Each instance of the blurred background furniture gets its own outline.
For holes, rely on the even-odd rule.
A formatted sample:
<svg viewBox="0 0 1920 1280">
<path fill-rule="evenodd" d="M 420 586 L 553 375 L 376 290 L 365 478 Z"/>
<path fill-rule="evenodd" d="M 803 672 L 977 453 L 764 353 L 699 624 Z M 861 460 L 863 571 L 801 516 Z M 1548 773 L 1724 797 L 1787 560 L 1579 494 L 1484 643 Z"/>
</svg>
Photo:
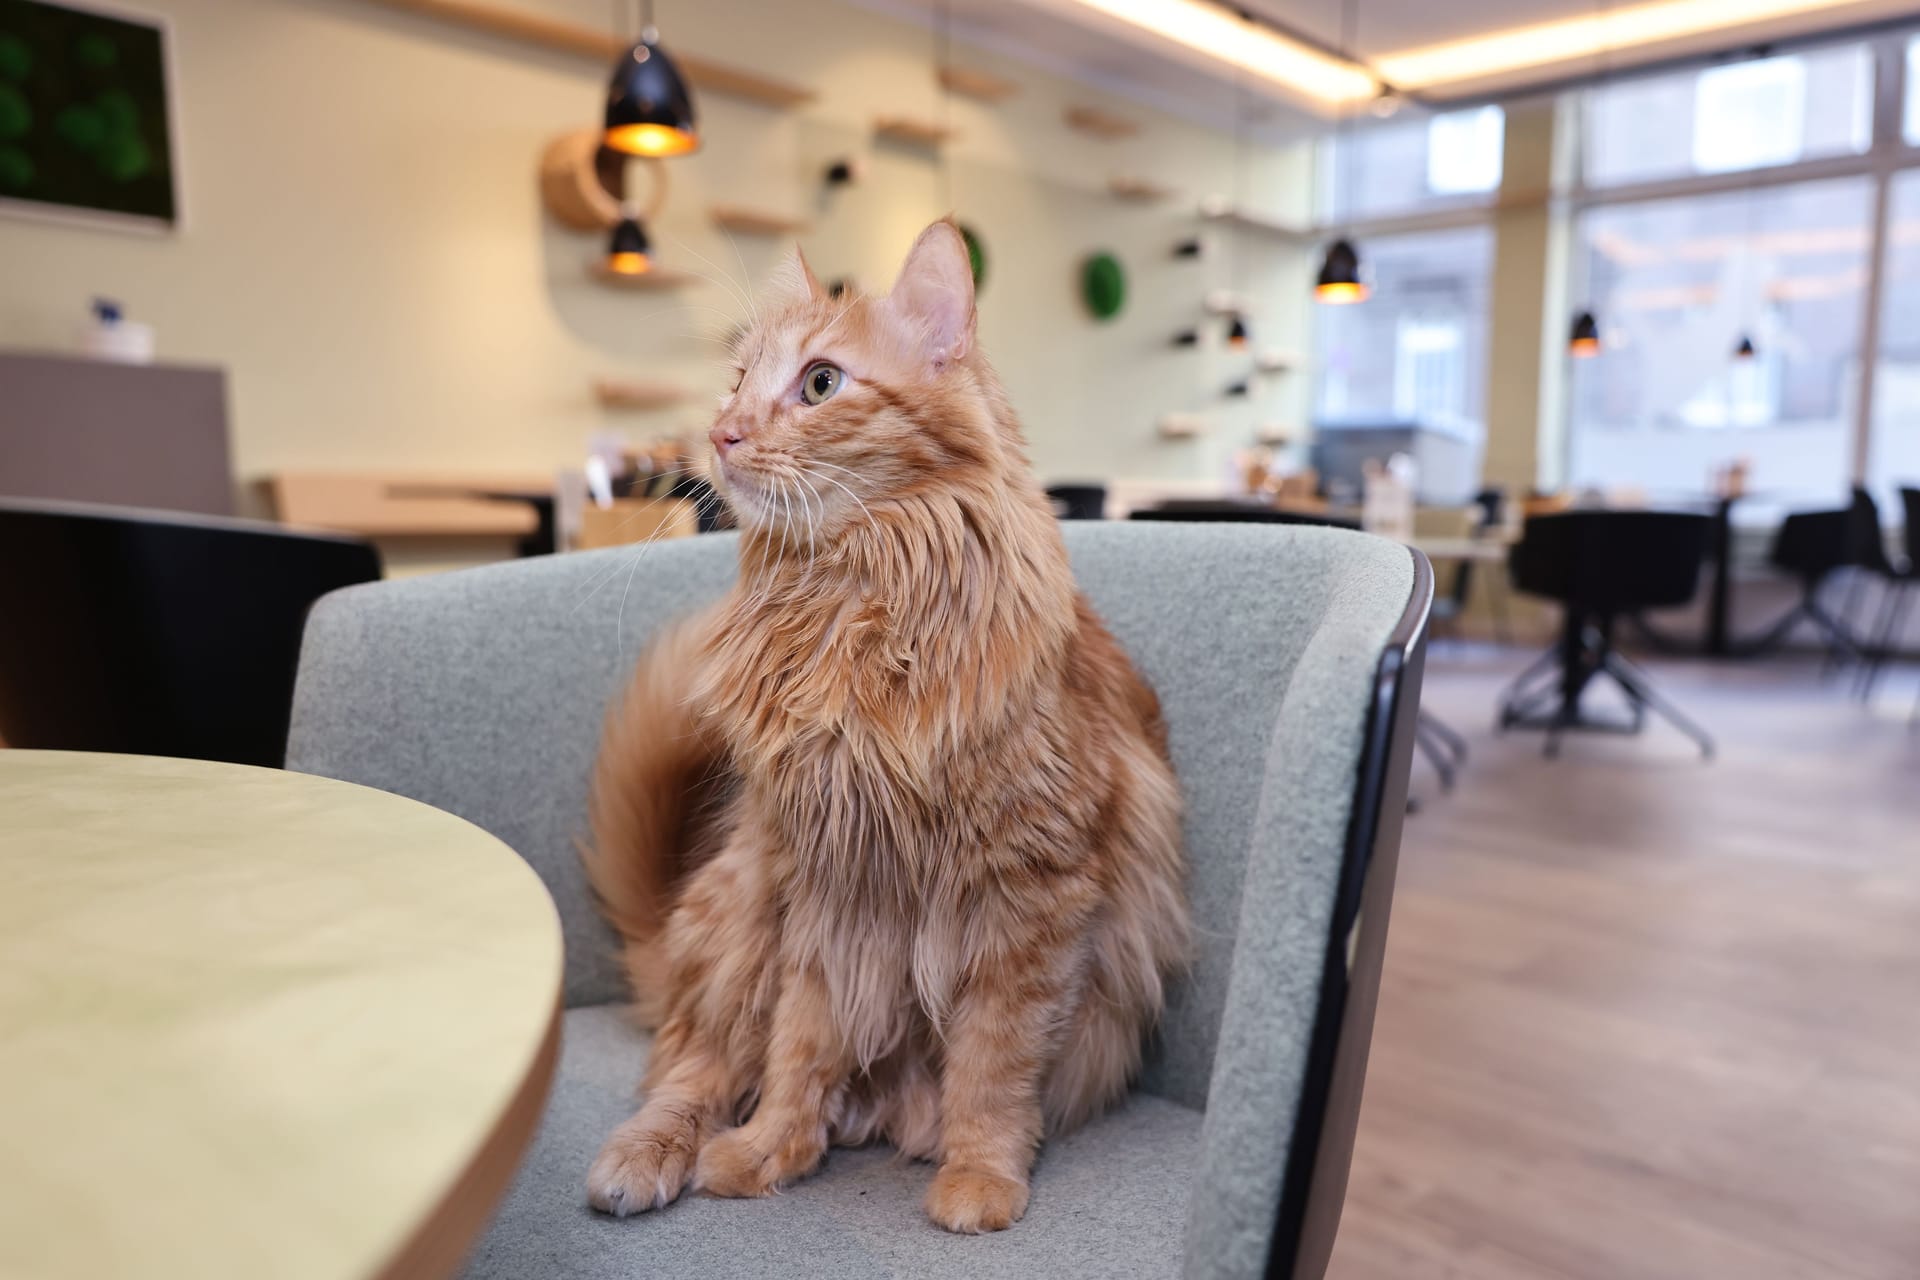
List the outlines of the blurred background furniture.
<svg viewBox="0 0 1920 1280">
<path fill-rule="evenodd" d="M 97 359 L 25 352 L 0 352 L 0 497 L 103 503 L 213 515 L 234 514 L 235 485 L 229 454 L 226 376 L 221 369 L 161 364 L 125 364 Z"/>
<path fill-rule="evenodd" d="M 1054 506 L 1056 514 L 1061 518 L 1079 520 L 1100 519 L 1105 516 L 1107 488 L 1100 484 L 1057 484 L 1047 486 L 1045 493 Z"/>
<path fill-rule="evenodd" d="M 1821 596 L 1831 580 L 1843 570 L 1860 565 L 1864 555 L 1863 514 L 1857 501 L 1845 509 L 1791 513 L 1781 522 L 1772 543 L 1768 561 L 1777 569 L 1796 578 L 1800 584 L 1801 598 L 1757 639 L 1735 650 L 1750 656 L 1770 652 L 1780 647 L 1803 621 L 1811 624 L 1825 641 L 1829 662 L 1864 656 L 1862 647 L 1844 616 L 1829 611 Z"/>
<path fill-rule="evenodd" d="M 728 534 L 664 542 L 634 562 L 629 593 L 591 591 L 624 553 L 587 553 L 377 585 L 332 596 L 313 612 L 302 662 L 288 766 L 395 791 L 460 815 L 498 835 L 534 864 L 558 902 L 567 936 L 565 1046 L 554 1097 L 532 1155 L 467 1274 L 476 1277 L 582 1274 L 738 1275 L 744 1257 L 787 1275 L 843 1276 L 848 1256 L 878 1256 L 903 1275 L 953 1274 L 954 1245 L 991 1250 L 995 1273 L 1055 1276 L 1125 1272 L 1140 1275 L 1320 1277 L 1343 1202 L 1392 891 L 1424 655 L 1432 575 L 1423 557 L 1393 543 L 1315 528 L 1159 527 L 1100 521 L 1063 526 L 1079 582 L 1160 695 L 1183 788 L 1197 945 L 1194 968 L 1174 989 L 1137 1093 L 1117 1111 L 1046 1147 L 1025 1221 L 992 1241 L 953 1242 L 926 1223 L 919 1204 L 930 1172 L 875 1149 L 834 1151 L 822 1170 L 779 1196 L 749 1203 L 692 1196 L 638 1223 L 593 1216 L 583 1206 L 582 1176 L 608 1132 L 631 1113 L 648 1043 L 627 1018 L 616 947 L 585 885 L 574 845 L 603 713 L 653 631 L 725 590 L 734 578 L 738 539 Z M 1220 640 L 1197 662 L 1195 629 Z"/>
<path fill-rule="evenodd" d="M 1884 600 L 1872 637 L 1873 642 L 1859 680 L 1859 694 L 1863 700 L 1869 699 L 1887 662 L 1895 655 L 1913 591 L 1920 586 L 1920 488 L 1904 487 L 1900 490 L 1904 523 L 1904 562 L 1896 566 L 1884 552 L 1884 543 L 1879 544 L 1879 573 L 1883 580 Z"/>
<path fill-rule="evenodd" d="M 282 761 L 301 633 L 310 604 L 328 591 L 380 577 L 380 558 L 360 538 L 298 533 L 267 523 L 77 504 L 0 500 L 0 739 L 12 746 L 192 757 L 278 767 Z"/>
<path fill-rule="evenodd" d="M 0 1186 L 0 1271 L 10 1276 L 154 1276 L 224 1280 L 294 1274 L 320 1280 L 445 1276 L 454 1269 L 506 1185 L 536 1125 L 557 1054 L 561 937 L 552 905 L 536 876 L 503 843 L 464 821 L 402 797 L 295 773 L 176 759 L 8 749 L 0 752 L 0 1075 Z M 87 1170 L 112 1169 L 140 1194 L 102 1197 Z"/>
<path fill-rule="evenodd" d="M 1710 531 L 1708 516 L 1648 511 L 1582 510 L 1529 518 L 1511 553 L 1511 572 L 1516 591 L 1558 602 L 1563 610 L 1561 641 L 1512 682 L 1500 700 L 1499 727 L 1546 730 L 1545 754 L 1557 755 L 1562 734 L 1569 731 L 1640 732 L 1649 709 L 1671 721 L 1710 758 L 1715 750 L 1711 736 L 1656 690 L 1645 672 L 1619 652 L 1613 638 L 1618 618 L 1647 609 L 1682 606 L 1694 598 Z M 1593 680 L 1604 673 L 1626 694 L 1630 717 L 1624 721 L 1594 716 L 1582 706 Z"/>
</svg>

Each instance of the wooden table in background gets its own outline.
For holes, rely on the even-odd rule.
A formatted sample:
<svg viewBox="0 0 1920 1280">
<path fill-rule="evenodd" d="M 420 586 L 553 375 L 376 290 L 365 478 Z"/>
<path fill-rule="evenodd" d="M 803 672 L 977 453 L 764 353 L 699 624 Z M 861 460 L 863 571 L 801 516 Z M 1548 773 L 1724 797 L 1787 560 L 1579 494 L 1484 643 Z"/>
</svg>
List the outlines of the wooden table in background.
<svg viewBox="0 0 1920 1280">
<path fill-rule="evenodd" d="M 460 819 L 398 796 L 306 775 L 180 759 L 0 750 L 0 1188 L 0 1276 L 355 1279 L 449 1275 L 490 1215 L 537 1123 L 557 1053 L 562 941 L 553 907 L 536 875 L 504 844 Z"/>
</svg>

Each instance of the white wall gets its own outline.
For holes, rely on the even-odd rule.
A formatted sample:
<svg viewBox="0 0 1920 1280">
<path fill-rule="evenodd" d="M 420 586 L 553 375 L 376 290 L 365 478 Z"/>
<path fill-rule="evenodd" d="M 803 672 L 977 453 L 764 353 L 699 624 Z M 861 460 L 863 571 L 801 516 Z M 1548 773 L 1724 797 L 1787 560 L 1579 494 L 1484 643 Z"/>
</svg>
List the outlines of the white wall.
<svg viewBox="0 0 1920 1280">
<path fill-rule="evenodd" d="M 589 384 L 600 374 L 657 375 L 717 391 L 717 335 L 744 311 L 732 288 L 762 278 L 785 246 L 742 237 L 733 245 L 705 217 L 720 200 L 803 213 L 815 220 L 804 242 L 819 271 L 882 286 L 917 228 L 947 208 L 946 180 L 926 158 L 883 149 L 866 186 L 826 199 L 816 177 L 830 155 L 872 151 L 868 123 L 876 113 L 937 114 L 929 32 L 825 0 L 660 0 L 665 43 L 815 88 L 817 102 L 785 113 L 705 93 L 699 103 L 705 150 L 670 164 L 671 198 L 654 232 L 661 262 L 715 278 L 674 295 L 613 292 L 587 276 L 598 238 L 562 229 L 541 211 L 534 177 L 549 138 L 595 121 L 604 68 L 354 0 L 129 0 L 172 23 L 185 225 L 160 237 L 0 219 L 0 346 L 64 348 L 91 294 L 113 295 L 157 328 L 162 358 L 224 365 L 230 372 L 236 469 L 244 479 L 282 468 L 539 468 L 576 462 L 589 433 L 612 425 L 642 439 L 663 429 L 704 426 L 704 403 L 657 416 L 609 415 L 593 404 Z M 999 107 L 953 101 L 952 206 L 984 234 L 992 261 L 982 300 L 982 337 L 1026 417 L 1038 468 L 1047 476 L 1213 475 L 1255 419 L 1299 421 L 1305 390 L 1281 379 L 1258 405 L 1226 404 L 1218 391 L 1244 369 L 1198 310 L 1207 284 L 1226 284 L 1227 252 L 1198 266 L 1171 258 L 1171 243 L 1199 227 L 1189 212 L 1199 197 L 1231 184 L 1232 140 L 956 45 L 956 55 L 1020 82 L 1024 92 Z M 1268 244 L 1242 247 L 1240 287 L 1256 295 L 1259 344 L 1303 348 L 1305 253 Z M 1117 251 L 1132 276 L 1129 308 L 1115 324 L 1095 325 L 1078 304 L 1077 261 L 1100 248 Z M 1099 102 L 1147 123 L 1139 138 L 1101 144 L 1069 130 L 1060 118 L 1066 102 Z M 1258 200 L 1280 210 L 1304 192 L 1282 156 L 1268 153 L 1250 164 Z M 1123 206 L 1102 193 L 1111 173 L 1150 175 L 1183 191 L 1162 206 Z M 1164 410 L 1212 409 L 1222 425 L 1201 443 L 1159 442 L 1152 423 Z M 505 0 L 588 24 L 608 21 L 604 0 Z M 1214 349 L 1176 353 L 1166 343 L 1174 329 L 1200 322 Z"/>
</svg>

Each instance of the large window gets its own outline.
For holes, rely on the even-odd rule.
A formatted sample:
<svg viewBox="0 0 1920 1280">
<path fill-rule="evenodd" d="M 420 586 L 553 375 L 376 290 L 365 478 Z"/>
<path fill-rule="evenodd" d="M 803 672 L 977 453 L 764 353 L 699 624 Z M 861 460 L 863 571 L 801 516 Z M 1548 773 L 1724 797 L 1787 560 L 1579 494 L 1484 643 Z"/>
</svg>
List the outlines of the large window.
<svg viewBox="0 0 1920 1280">
<path fill-rule="evenodd" d="M 1360 250 L 1372 273 L 1373 296 L 1362 304 L 1315 307 L 1319 378 L 1316 390 L 1316 418 L 1321 421 L 1420 421 L 1438 424 L 1483 422 L 1488 294 L 1493 252 L 1492 229 L 1478 226 L 1360 240 Z"/>
<path fill-rule="evenodd" d="M 1569 480 L 1578 487 L 1638 489 L 1652 497 L 1706 489 L 1713 469 L 1739 458 L 1749 460 L 1752 488 L 1781 504 L 1841 497 L 1851 465 L 1859 352 L 1871 232 L 1872 179 L 1862 177 L 1588 209 L 1578 221 L 1576 281 L 1601 318 L 1603 353 L 1573 365 Z M 1743 360 L 1734 353 L 1744 337 L 1756 354 Z"/>
<path fill-rule="evenodd" d="M 1431 211 L 1486 202 L 1501 182 L 1505 114 L 1495 105 L 1433 115 L 1408 110 L 1401 117 L 1356 128 L 1349 136 L 1331 138 L 1318 149 L 1319 211 L 1324 221 L 1339 223 Z"/>
<path fill-rule="evenodd" d="M 1888 243 L 1885 250 L 1879 359 L 1875 372 L 1875 398 L 1868 454 L 1868 474 L 1885 513 L 1900 519 L 1899 487 L 1920 487 L 1920 169 L 1897 175 L 1889 194 Z"/>
<path fill-rule="evenodd" d="M 1586 185 L 1595 188 L 1693 175 L 1742 171 L 1823 157 L 1865 153 L 1871 141 L 1873 86 L 1871 47 L 1850 44 L 1611 84 L 1585 95 L 1583 156 Z"/>
</svg>

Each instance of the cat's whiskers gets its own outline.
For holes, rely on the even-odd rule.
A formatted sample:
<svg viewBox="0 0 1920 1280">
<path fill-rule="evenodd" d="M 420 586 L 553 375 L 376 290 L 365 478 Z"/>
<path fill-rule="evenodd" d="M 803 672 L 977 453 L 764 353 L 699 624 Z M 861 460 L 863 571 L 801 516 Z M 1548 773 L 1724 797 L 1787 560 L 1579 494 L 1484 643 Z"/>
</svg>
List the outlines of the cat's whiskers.
<svg viewBox="0 0 1920 1280">
<path fill-rule="evenodd" d="M 857 493 L 843 483 L 831 477 L 811 470 L 811 465 L 831 465 L 814 460 L 812 464 L 802 466 L 801 469 L 817 480 L 824 480 L 837 486 L 851 498 L 861 509 L 870 525 L 878 529 L 879 523 L 871 511 Z"/>
</svg>

